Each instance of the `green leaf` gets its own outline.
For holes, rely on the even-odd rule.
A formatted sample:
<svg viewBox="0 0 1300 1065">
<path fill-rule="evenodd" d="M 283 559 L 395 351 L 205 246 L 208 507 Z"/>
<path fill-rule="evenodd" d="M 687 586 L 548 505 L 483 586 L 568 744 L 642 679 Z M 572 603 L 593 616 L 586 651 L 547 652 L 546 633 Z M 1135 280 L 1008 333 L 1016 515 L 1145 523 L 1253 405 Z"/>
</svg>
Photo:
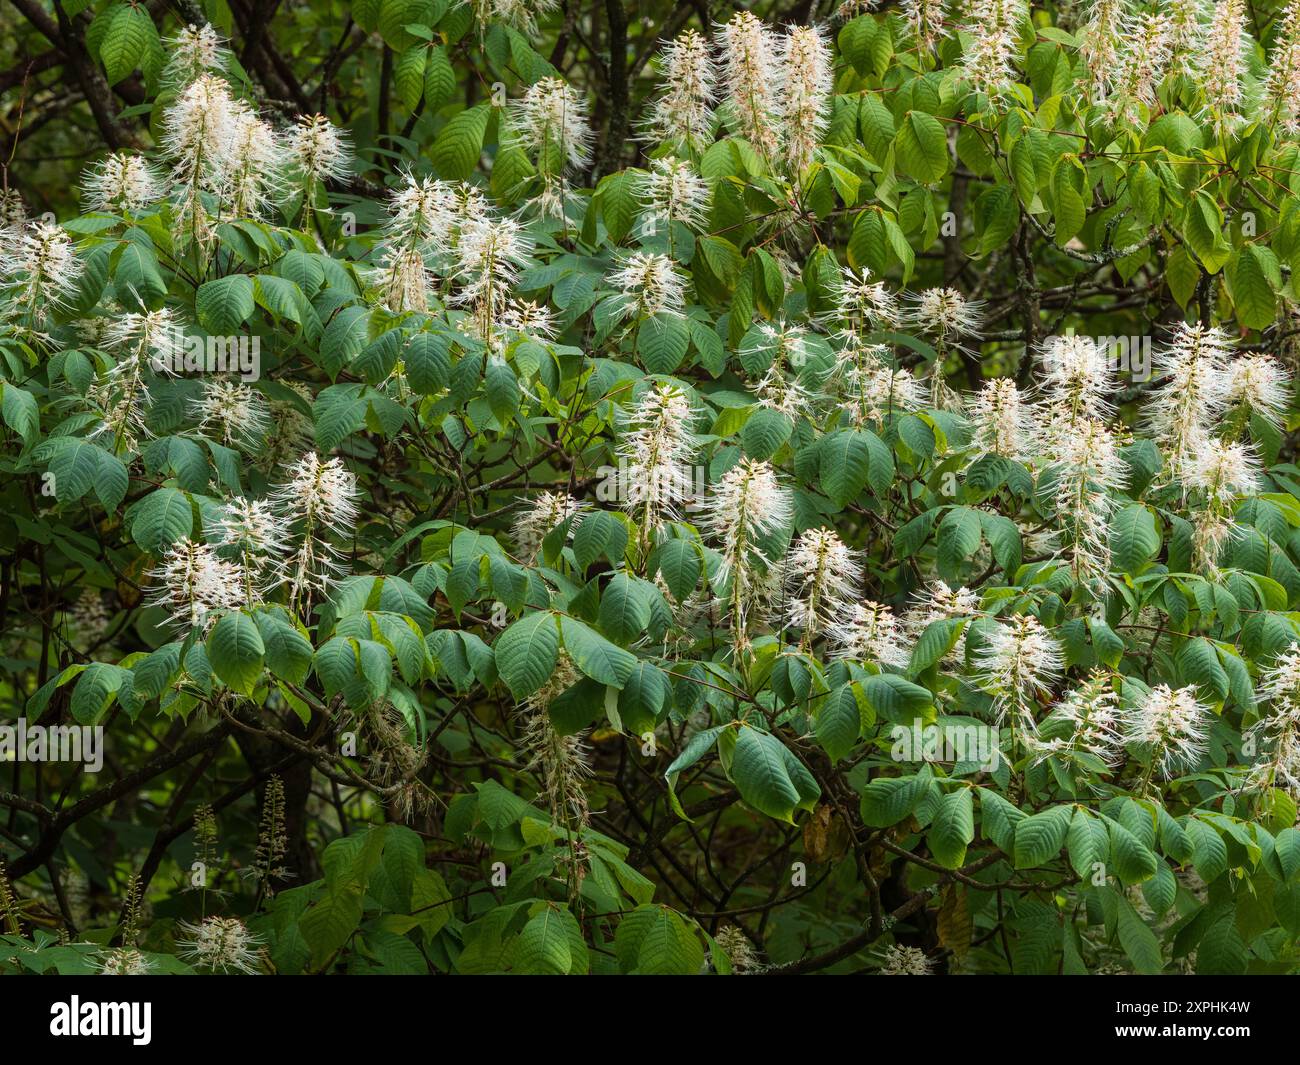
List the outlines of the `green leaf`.
<svg viewBox="0 0 1300 1065">
<path fill-rule="evenodd" d="M 245 695 L 251 695 L 262 670 L 265 656 L 265 644 L 257 624 L 242 611 L 232 611 L 223 615 L 212 628 L 206 643 L 208 658 L 216 675 L 232 689 Z"/>
<path fill-rule="evenodd" d="M 603 632 L 620 643 L 627 644 L 645 634 L 650 624 L 652 614 L 651 601 L 644 584 L 625 572 L 620 572 L 611 580 L 602 593 L 599 610 L 599 623 Z"/>
<path fill-rule="evenodd" d="M 446 125 L 435 140 L 431 152 L 431 158 L 441 177 L 452 180 L 466 180 L 477 166 L 483 146 L 483 142 L 491 109 L 489 104 L 480 104 L 454 116 Z"/>
<path fill-rule="evenodd" d="M 779 820 L 793 822 L 793 811 L 798 808 L 810 809 L 820 790 L 807 772 L 775 735 L 743 725 L 738 731 L 730 769 L 730 776 L 745 802 L 759 811 Z"/>
<path fill-rule="evenodd" d="M 131 672 L 112 664 L 95 662 L 86 667 L 78 679 L 70 700 L 69 709 L 74 719 L 81 725 L 94 725 L 98 723 L 123 685 L 131 682 Z"/>
<path fill-rule="evenodd" d="M 703 564 L 697 547 L 693 541 L 684 539 L 668 540 L 656 549 L 655 558 L 658 570 L 674 599 L 679 603 L 684 601 L 697 587 Z"/>
<path fill-rule="evenodd" d="M 415 110 L 423 94 L 427 59 L 427 51 L 425 45 L 415 45 L 402 52 L 398 57 L 393 68 L 393 83 L 398 98 L 408 110 Z"/>
<path fill-rule="evenodd" d="M 947 172 L 950 160 L 946 135 L 942 124 L 933 116 L 920 111 L 908 111 L 901 120 L 894 142 L 894 147 L 899 163 L 906 174 L 924 184 L 933 184 L 942 178 Z"/>
<path fill-rule="evenodd" d="M 157 32 L 148 11 L 142 6 L 129 3 L 117 7 L 99 45 L 99 55 L 103 63 L 109 85 L 115 85 L 135 70 L 145 56 L 151 43 L 157 41 Z"/>
<path fill-rule="evenodd" d="M 1019 222 L 1019 211 L 1014 191 L 1008 186 L 1000 185 L 988 188 L 976 200 L 974 208 L 976 227 L 979 238 L 979 251 L 984 254 L 1006 245 L 1014 233 Z"/>
<path fill-rule="evenodd" d="M 252 278 L 244 274 L 233 274 L 206 282 L 199 286 L 195 296 L 195 306 L 200 324 L 212 335 L 227 335 L 235 333 L 255 312 L 254 286 Z"/>
<path fill-rule="evenodd" d="M 0 381 L 0 412 L 6 425 L 20 435 L 26 443 L 31 444 L 39 435 L 39 408 L 35 397 L 30 393 L 10 383 Z"/>
<path fill-rule="evenodd" d="M 505 360 L 495 354 L 489 356 L 486 362 L 484 382 L 484 390 L 490 409 L 502 427 L 509 425 L 519 408 L 522 394 L 515 372 Z"/>
<path fill-rule="evenodd" d="M 143 548 L 155 554 L 160 554 L 178 540 L 191 534 L 193 527 L 193 508 L 189 497 L 179 490 L 163 487 L 151 493 L 130 509 L 132 538 Z"/>
<path fill-rule="evenodd" d="M 1082 197 L 1071 182 L 1070 176 L 1071 164 L 1063 161 L 1056 166 L 1052 182 L 1053 217 L 1055 222 L 1053 239 L 1060 247 L 1068 244 L 1082 229 L 1086 220 L 1086 206 Z"/>
<path fill-rule="evenodd" d="M 1104 863 L 1109 851 L 1109 838 L 1104 824 L 1082 807 L 1077 807 L 1072 815 L 1067 835 L 1067 850 L 1071 866 L 1081 880 L 1091 879 L 1096 863 Z"/>
<path fill-rule="evenodd" d="M 867 483 L 870 471 L 871 449 L 865 432 L 852 429 L 838 429 L 824 436 L 820 443 L 820 483 L 823 491 L 838 509 L 857 497 Z"/>
<path fill-rule="evenodd" d="M 1192 816 L 1182 823 L 1192 848 L 1192 860 L 1197 873 L 1206 884 L 1211 884 L 1221 876 L 1228 868 L 1228 854 L 1226 845 L 1217 830 Z"/>
<path fill-rule="evenodd" d="M 686 356 L 690 343 L 690 332 L 687 320 L 682 316 L 661 313 L 644 319 L 640 324 L 637 336 L 637 351 L 648 373 L 666 375 L 677 370 Z"/>
<path fill-rule="evenodd" d="M 1115 514 L 1110 523 L 1110 542 L 1114 567 L 1121 572 L 1132 575 L 1137 574 L 1160 548 L 1161 540 L 1156 528 L 1154 517 L 1147 507 L 1139 503 L 1130 503 Z"/>
<path fill-rule="evenodd" d="M 577 619 L 567 616 L 559 621 L 565 648 L 577 667 L 583 674 L 600 683 L 615 688 L 622 688 L 637 663 L 636 657 L 630 652 L 616 645 Z"/>
<path fill-rule="evenodd" d="M 254 617 L 263 641 L 266 667 L 276 676 L 293 684 L 300 684 L 307 678 L 313 653 L 312 644 L 296 627 L 271 614 L 260 612 Z"/>
<path fill-rule="evenodd" d="M 600 205 L 601 213 L 610 240 L 615 244 L 620 244 L 630 231 L 636 216 L 638 204 L 633 174 L 626 171 L 619 171 L 602 179 L 594 194 Z"/>
<path fill-rule="evenodd" d="M 861 735 L 862 717 L 857 700 L 850 685 L 843 685 L 832 690 L 818 709 L 815 726 L 816 738 L 833 762 L 837 762 L 851 751 Z"/>
<path fill-rule="evenodd" d="M 437 111 L 454 95 L 456 87 L 455 75 L 445 49 L 439 46 L 429 46 L 424 75 L 424 95 L 427 112 L 432 113 Z"/>
<path fill-rule="evenodd" d="M 1017 869 L 1034 868 L 1044 865 L 1059 854 L 1065 842 L 1071 820 L 1071 808 L 1067 806 L 1057 806 L 1027 817 L 1016 825 L 1014 843 L 1014 864 Z"/>
<path fill-rule="evenodd" d="M 863 790 L 861 805 L 862 816 L 865 823 L 873 827 L 890 827 L 911 814 L 928 790 L 931 780 L 928 770 L 912 776 L 900 777 L 879 777 L 869 782 Z"/>
<path fill-rule="evenodd" d="M 628 541 L 627 527 L 611 513 L 604 511 L 596 511 L 584 515 L 573 535 L 572 550 L 579 569 L 584 570 L 602 556 L 615 563 L 622 560 Z"/>
<path fill-rule="evenodd" d="M 1022 560 L 1022 547 L 1019 529 L 1014 521 L 1002 515 L 979 511 L 984 538 L 988 543 L 995 559 L 1008 578 L 1012 578 L 1019 568 Z"/>
<path fill-rule="evenodd" d="M 1110 836 L 1110 868 L 1126 886 L 1143 882 L 1155 875 L 1158 862 L 1156 853 L 1142 843 L 1135 834 L 1115 821 L 1108 819 L 1106 823 Z"/>
<path fill-rule="evenodd" d="M 962 618 L 948 618 L 932 622 L 922 633 L 913 649 L 907 672 L 916 675 L 941 661 L 955 645 L 968 621 Z"/>
<path fill-rule="evenodd" d="M 614 950 L 621 971 L 626 974 L 649 975 L 696 975 L 704 964 L 704 950 L 699 940 L 690 930 L 681 916 L 667 907 L 658 905 L 642 905 L 625 915 L 620 922 L 614 936 Z"/>
<path fill-rule="evenodd" d="M 1142 884 L 1143 897 L 1157 917 L 1161 917 L 1172 908 L 1176 898 L 1177 880 L 1167 864 L 1159 863 L 1155 875 Z"/>
<path fill-rule="evenodd" d="M 554 615 L 546 611 L 539 611 L 525 616 L 504 630 L 494 643 L 495 660 L 499 674 L 516 699 L 522 699 L 541 688 L 554 671 L 558 659 L 559 631 Z"/>
<path fill-rule="evenodd" d="M 972 788 L 960 787 L 944 796 L 937 805 L 927 838 L 928 845 L 936 861 L 947 868 L 958 869 L 964 862 L 968 846 L 974 837 Z"/>
<path fill-rule="evenodd" d="M 1223 702 L 1228 696 L 1230 689 L 1229 679 L 1212 644 L 1202 636 L 1186 641 L 1176 658 L 1179 676 L 1183 683 L 1198 685 L 1202 698 L 1214 702 Z"/>
<path fill-rule="evenodd" d="M 1245 974 L 1249 960 L 1249 950 L 1237 928 L 1234 911 L 1229 909 L 1207 929 L 1197 946 L 1196 971 L 1198 975 L 1240 975 Z"/>
<path fill-rule="evenodd" d="M 1127 897 L 1119 894 L 1117 926 L 1119 941 L 1138 973 L 1146 975 L 1158 974 L 1163 970 L 1164 964 L 1159 942 L 1155 934 L 1139 915 Z"/>
<path fill-rule="evenodd" d="M 1186 308 L 1195 292 L 1201 276 L 1201 269 L 1184 247 L 1180 246 L 1172 251 L 1166 261 L 1165 279 L 1171 294 L 1180 306 Z"/>
<path fill-rule="evenodd" d="M 559 907 L 548 903 L 543 910 L 527 922 L 515 942 L 512 957 L 512 972 L 529 975 L 563 975 L 568 973 L 573 960 L 569 946 L 570 939 L 568 929 L 561 919 Z"/>
<path fill-rule="evenodd" d="M 940 575 L 951 584 L 959 584 L 961 565 L 977 551 L 981 542 L 982 525 L 979 512 L 970 507 L 953 507 L 945 516 L 938 528 L 936 536 L 937 553 L 936 564 Z"/>
<path fill-rule="evenodd" d="M 1231 250 L 1223 236 L 1224 222 L 1222 211 L 1213 197 L 1204 190 L 1197 190 L 1188 202 L 1183 234 L 1186 241 L 1208 273 L 1213 274 L 1219 271 L 1231 256 Z"/>
<path fill-rule="evenodd" d="M 1248 243 L 1228 260 L 1225 273 L 1240 324 L 1246 328 L 1263 329 L 1273 324 L 1277 311 L 1277 293 L 1283 284 L 1277 258 L 1267 246 Z"/>
<path fill-rule="evenodd" d="M 128 240 L 123 243 L 113 271 L 114 291 L 120 301 L 129 311 L 147 311 L 160 307 L 168 288 L 162 277 L 157 257 L 151 246 L 139 240 Z M 133 229 L 132 233 L 141 232 Z"/>
<path fill-rule="evenodd" d="M 979 788 L 982 825 L 982 830 L 985 836 L 990 839 L 1005 853 L 1009 855 L 1013 854 L 1016 828 L 1027 816 L 1024 812 L 989 788 Z"/>
<path fill-rule="evenodd" d="M 726 730 L 727 726 L 718 726 L 713 728 L 703 730 L 694 734 L 679 754 L 668 767 L 664 775 L 668 785 L 670 802 L 678 816 L 688 820 L 677 799 L 675 792 L 677 778 L 683 770 L 697 763 L 713 748 L 719 737 Z"/>
<path fill-rule="evenodd" d="M 879 717 L 894 721 L 908 721 L 920 716 L 934 704 L 934 697 L 929 690 L 898 675 L 886 673 L 869 677 L 862 681 L 861 686 L 867 703 Z"/>
<path fill-rule="evenodd" d="M 793 430 L 793 420 L 781 411 L 759 406 L 748 418 L 740 433 L 740 441 L 747 455 L 758 460 L 769 460 L 789 439 Z"/>
</svg>

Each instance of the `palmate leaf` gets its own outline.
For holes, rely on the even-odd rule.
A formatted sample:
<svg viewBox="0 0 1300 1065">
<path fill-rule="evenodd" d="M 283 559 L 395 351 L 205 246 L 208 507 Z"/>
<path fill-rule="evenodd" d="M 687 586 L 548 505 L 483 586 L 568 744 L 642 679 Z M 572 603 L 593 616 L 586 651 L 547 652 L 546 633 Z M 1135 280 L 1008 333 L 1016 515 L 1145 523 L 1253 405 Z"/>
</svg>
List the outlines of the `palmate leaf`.
<svg viewBox="0 0 1300 1065">
<path fill-rule="evenodd" d="M 898 879 L 956 967 L 1075 974 L 1103 964 L 1138 973 L 1284 971 L 1300 928 L 1300 845 L 1295 800 L 1246 740 L 1267 735 L 1278 658 L 1300 645 L 1300 415 L 1289 389 L 1249 388 L 1213 410 L 1193 456 L 1244 445 L 1261 467 L 1255 491 L 1213 503 L 1232 529 L 1217 560 L 1204 559 L 1209 497 L 1149 418 L 1180 391 L 1147 353 L 1185 323 L 1222 330 L 1229 377 L 1269 378 L 1300 256 L 1300 145 L 1246 107 L 1235 125 L 1176 84 L 1162 87 L 1159 108 L 1114 108 L 1089 88 L 1085 35 L 1050 7 L 1016 28 L 1005 91 L 992 98 L 963 75 L 970 53 L 950 22 L 928 49 L 890 12 L 853 12 L 836 27 L 815 152 L 794 166 L 795 129 L 780 91 L 765 129 L 727 105 L 698 142 L 642 136 L 658 96 L 630 117 L 619 98 L 619 27 L 578 45 L 558 15 L 521 28 L 480 6 L 436 0 L 360 0 L 299 25 L 221 24 L 233 47 L 218 77 L 245 114 L 291 130 L 252 37 L 326 78 L 305 88 L 353 143 L 351 172 L 310 182 L 289 165 L 255 217 L 239 217 L 210 160 L 193 216 L 167 174 L 176 152 L 146 152 L 171 192 L 132 206 L 100 202 L 65 141 L 101 165 L 97 141 L 172 140 L 184 77 L 164 76 L 163 13 L 132 0 L 64 0 L 92 66 L 128 105 L 79 126 L 35 98 L 10 168 L 36 224 L 18 227 L 0 372 L 0 441 L 8 481 L 0 532 L 9 686 L 30 720 L 106 726 L 116 773 L 135 778 L 202 737 L 225 703 L 256 724 L 82 817 L 94 782 L 12 762 L 10 835 L 40 844 L 44 808 L 63 831 L 50 868 L 19 858 L 18 898 L 111 837 L 132 846 L 132 796 L 186 794 L 184 811 L 213 802 L 223 823 L 257 824 L 287 757 L 312 776 L 285 778 L 296 883 L 236 884 L 223 912 L 245 918 L 275 972 L 724 973 L 766 964 L 854 971 L 882 966 L 860 871 L 869 865 L 892 907 Z M 1151 686 L 1191 687 L 1210 711 L 1199 761 L 1166 780 L 1139 744 L 1116 744 L 1114 762 L 1068 743 L 1070 697 L 1097 672 L 1114 686 L 1121 725 Z M 247 609 L 218 608 L 193 628 L 166 619 L 160 564 L 184 540 L 239 568 L 228 520 L 247 501 L 287 519 Z M 162 311 L 190 338 L 244 335 L 260 344 L 249 439 L 204 413 L 233 376 L 164 372 L 121 334 Z M 978 392 L 1015 383 L 1037 444 L 1081 414 L 1116 426 L 1117 486 L 1067 497 L 1057 448 L 994 445 Z M 1030 613 L 1061 647 L 1064 668 L 1001 722 L 986 653 L 994 626 Z M 1055 334 L 1131 334 L 1105 391 L 1115 410 L 1062 403 L 1049 352 L 1015 346 L 1034 322 Z M 780 530 L 735 552 L 718 480 L 739 461 L 767 463 L 792 504 Z M 682 306 L 636 321 L 620 316 L 609 276 L 635 254 L 671 259 Z M 848 547 L 815 627 L 793 601 L 791 542 L 824 527 Z M 320 527 L 282 467 L 309 450 L 344 467 L 342 519 Z M 23 254 L 51 210 L 77 264 L 67 285 L 27 298 Z M 93 969 L 91 943 L 61 945 L 25 920 L 0 969 Z M 690 405 L 648 477 L 646 419 L 632 416 L 651 382 L 681 391 Z M 349 815 L 317 863 L 301 861 L 302 802 L 339 783 Z M 985 303 L 982 329 L 955 338 L 921 310 L 921 290 L 944 286 Z M 702 492 L 653 525 L 626 502 L 631 474 L 653 495 L 663 475 Z M 909 746 L 953 727 L 1001 748 L 993 766 Z M 521 249 L 475 286 L 478 219 Z M 338 565 L 303 596 L 276 583 L 318 546 Z M 560 115 L 521 100 L 558 75 L 586 105 Z M 937 579 L 976 598 L 969 614 L 924 621 Z M 902 624 L 874 644 L 855 628 L 868 597 Z M 656 181 L 670 166 L 693 205 L 666 223 Z M 424 262 L 401 297 L 380 272 L 404 247 Z M 1104 539 L 1095 581 L 1070 543 L 1082 526 Z M 176 912 L 169 855 L 149 888 L 155 913 Z M 363 824 L 414 815 L 437 804 L 436 834 Z M 73 57 L 56 48 L 41 84 L 76 84 Z M 27 3 L 19 39 L 47 34 Z M 1190 869 L 1207 891 L 1179 890 Z M 172 949 L 155 927 L 140 942 Z"/>
<path fill-rule="evenodd" d="M 972 792 L 970 788 L 963 787 L 946 793 L 938 804 L 927 838 L 928 845 L 936 860 L 945 867 L 956 869 L 963 864 L 968 846 L 974 838 L 974 825 Z"/>
<path fill-rule="evenodd" d="M 200 323 L 211 335 L 222 335 L 233 333 L 252 316 L 256 307 L 253 280 L 246 275 L 233 274 L 206 282 L 197 289 L 195 300 L 196 310 Z"/>
<path fill-rule="evenodd" d="M 491 108 L 485 104 L 479 104 L 455 115 L 440 132 L 434 142 L 432 150 L 432 159 L 441 176 L 447 179 L 465 179 L 470 175 L 478 161 L 482 148 Z"/>
<path fill-rule="evenodd" d="M 703 946 L 681 916 L 665 906 L 644 904 L 622 918 L 615 934 L 614 949 L 621 971 L 628 974 L 649 975 L 693 975 L 699 972 L 704 960 Z"/>
<path fill-rule="evenodd" d="M 894 143 L 894 148 L 899 162 L 907 174 L 917 180 L 928 184 L 936 182 L 946 174 L 950 163 L 947 138 L 942 124 L 933 116 L 921 111 L 909 111 L 900 119 Z"/>
<path fill-rule="evenodd" d="M 495 659 L 498 672 L 516 699 L 521 699 L 540 689 L 555 669 L 559 647 L 559 630 L 555 616 L 548 611 L 538 611 L 526 615 L 503 631 L 494 644 Z"/>
<path fill-rule="evenodd" d="M 266 649 L 259 627 L 253 619 L 241 611 L 231 611 L 219 618 L 211 630 L 206 643 L 208 658 L 216 675 L 230 687 L 241 694 L 250 695 L 262 671 Z"/>
<path fill-rule="evenodd" d="M 1027 817 L 1015 826 L 1014 859 L 1016 869 L 1035 868 L 1045 864 L 1058 855 L 1065 843 L 1071 820 L 1071 807 L 1058 806 Z"/>
<path fill-rule="evenodd" d="M 857 496 L 866 485 L 870 475 L 872 450 L 867 438 L 872 434 L 860 430 L 839 429 L 823 437 L 820 446 L 821 487 L 834 504 L 841 508 Z"/>
<path fill-rule="evenodd" d="M 738 730 L 729 773 L 744 800 L 759 811 L 777 819 L 792 822 L 795 809 L 809 809 L 820 794 L 820 788 L 809 772 L 775 735 L 745 726 Z"/>
<path fill-rule="evenodd" d="M 559 620 L 564 646 L 574 663 L 583 674 L 600 683 L 615 688 L 622 688 L 637 664 L 636 657 L 630 652 L 616 645 L 577 619 L 569 617 Z"/>
</svg>

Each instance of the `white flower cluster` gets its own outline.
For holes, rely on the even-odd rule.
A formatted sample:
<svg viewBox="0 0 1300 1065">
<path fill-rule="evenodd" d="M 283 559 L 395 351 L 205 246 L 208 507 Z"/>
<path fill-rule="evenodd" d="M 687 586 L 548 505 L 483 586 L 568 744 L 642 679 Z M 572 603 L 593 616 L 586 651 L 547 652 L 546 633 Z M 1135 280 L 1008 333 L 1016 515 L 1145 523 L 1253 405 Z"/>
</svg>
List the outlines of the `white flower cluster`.
<svg viewBox="0 0 1300 1065">
<path fill-rule="evenodd" d="M 1019 35 L 1021 24 L 1028 19 L 1028 5 L 1022 0 L 972 0 L 967 6 L 967 20 L 962 28 L 970 37 L 970 47 L 963 53 L 962 73 L 973 88 L 995 100 L 1003 98 L 1017 77 L 1016 64 L 1019 57 Z"/>
<path fill-rule="evenodd" d="M 1260 707 L 1261 719 L 1245 734 L 1245 740 L 1257 753 L 1257 761 L 1250 772 L 1249 781 L 1256 788 L 1281 788 L 1300 798 L 1300 647 L 1293 646 L 1277 657 L 1273 664 L 1262 673 L 1256 692 L 1267 709 Z"/>
<path fill-rule="evenodd" d="M 558 0 L 469 0 L 476 18 L 484 26 L 494 23 L 502 23 L 513 28 L 530 37 L 536 37 L 539 31 L 538 21 L 558 8 Z"/>
<path fill-rule="evenodd" d="M 254 606 L 269 600 L 276 589 L 284 585 L 290 609 L 303 610 L 314 593 L 325 594 L 346 569 L 334 543 L 354 533 L 358 519 L 356 478 L 337 457 L 323 461 L 311 451 L 287 468 L 288 479 L 265 500 L 234 498 L 221 506 L 206 543 L 184 537 L 171 545 L 150 575 L 155 584 L 150 603 L 165 610 L 172 624 L 183 630 L 209 628 L 223 611 Z"/>
<path fill-rule="evenodd" d="M 130 215 L 148 210 L 172 195 L 175 208 L 175 241 L 208 244 L 217 224 L 226 219 L 264 217 L 273 204 L 287 204 L 294 196 L 302 196 L 305 219 L 311 212 L 319 185 L 348 175 L 350 155 L 344 135 L 321 115 L 299 117 L 297 124 L 283 133 L 261 118 L 249 104 L 235 96 L 226 78 L 231 58 L 224 42 L 211 27 L 190 25 L 169 42 L 170 59 L 164 76 L 175 97 L 162 111 L 160 149 L 171 165 L 166 177 L 132 152 L 116 152 L 88 169 L 82 179 L 86 209 Z"/>
<path fill-rule="evenodd" d="M 255 974 L 261 970 L 261 939 L 250 932 L 239 918 L 213 916 L 196 923 L 178 922 L 179 931 L 191 938 L 177 942 L 177 955 L 210 972 Z"/>
<path fill-rule="evenodd" d="M 110 320 L 100 339 L 100 346 L 115 356 L 116 362 L 92 384 L 88 397 L 101 416 L 95 435 L 109 436 L 113 451 L 134 450 L 142 438 L 151 435 L 145 420 L 151 400 L 149 386 L 151 369 L 169 373 L 180 350 L 182 332 L 179 320 L 169 308 L 162 308 L 156 311 L 123 313 Z"/>
<path fill-rule="evenodd" d="M 740 11 L 718 29 L 715 42 L 717 59 L 705 38 L 692 29 L 667 44 L 659 61 L 664 85 L 647 122 L 647 135 L 680 150 L 697 153 L 710 143 L 718 118 L 750 143 L 772 168 L 796 177 L 811 162 L 826 129 L 833 78 L 831 51 L 822 30 L 814 26 L 792 26 L 782 35 L 749 11 Z"/>
<path fill-rule="evenodd" d="M 1063 674 L 1064 659 L 1060 646 L 1033 615 L 1018 615 L 1007 620 L 988 633 L 974 656 L 974 664 L 982 685 L 993 697 L 995 710 L 1000 720 L 1008 718 L 1013 730 L 1023 736 L 1033 736 L 1036 731 L 1037 700 L 1048 693 Z"/>
<path fill-rule="evenodd" d="M 569 192 L 567 181 L 569 176 L 585 167 L 591 160 L 592 131 L 588 120 L 586 102 L 571 86 L 558 77 L 547 77 L 529 86 L 522 97 L 510 106 L 510 129 L 522 147 L 534 155 L 543 188 L 535 202 L 541 214 L 562 219 Z"/>
<path fill-rule="evenodd" d="M 542 309 L 513 297 L 512 291 L 532 252 L 532 243 L 519 222 L 496 212 L 478 189 L 463 183 L 450 183 L 406 173 L 390 197 L 384 235 L 376 250 L 378 264 L 373 277 L 382 304 L 392 311 L 428 311 L 435 286 L 443 281 L 450 289 L 446 302 L 468 309 L 471 330 L 496 350 L 503 332 L 511 330 L 545 336 L 550 332 L 550 316 Z"/>
<path fill-rule="evenodd" d="M 728 612 L 733 643 L 738 654 L 749 647 L 753 615 L 766 613 L 778 574 L 769 542 L 789 530 L 792 514 L 792 497 L 790 491 L 779 483 L 775 471 L 769 463 L 744 458 L 724 473 L 702 505 L 699 525 L 703 533 L 717 542 L 720 558 L 719 577 L 728 587 L 722 607 Z"/>
<path fill-rule="evenodd" d="M 1124 439 L 1113 429 L 1115 398 L 1120 386 L 1111 350 L 1096 338 L 1069 334 L 1051 338 L 1039 351 L 1041 374 L 1038 388 L 1026 395 L 1009 378 L 990 381 L 967 403 L 974 453 L 999 455 L 1044 470 L 1055 492 L 1059 528 L 1055 531 L 1061 553 L 1070 560 L 1074 577 L 1101 595 L 1109 564 L 1109 522 L 1129 472 L 1120 450 Z M 1275 357 L 1256 353 L 1233 358 L 1230 339 L 1222 329 L 1182 322 L 1153 357 L 1155 382 L 1143 411 L 1146 427 L 1164 455 L 1166 481 L 1182 486 L 1185 499 L 1194 499 L 1194 565 L 1211 573 L 1234 528 L 1231 516 L 1237 499 L 1259 490 L 1259 462 L 1250 447 L 1237 441 L 1253 415 L 1278 426 L 1292 394 L 1289 376 Z"/>
<path fill-rule="evenodd" d="M 566 521 L 570 523 L 566 536 L 571 535 L 581 520 L 582 505 L 579 501 L 564 493 L 546 491 L 528 503 L 519 513 L 512 528 L 512 533 L 520 560 L 529 564 L 536 559 L 547 536 Z"/>
<path fill-rule="evenodd" d="M 695 417 L 689 400 L 679 388 L 668 384 L 653 384 L 642 393 L 626 422 L 616 451 L 621 467 L 621 501 L 645 537 L 669 521 L 678 519 L 684 507 L 691 499 L 696 485 L 692 463 L 697 443 L 692 427 Z"/>
<path fill-rule="evenodd" d="M 1123 764 L 1127 753 L 1135 756 L 1147 765 L 1146 779 L 1157 775 L 1165 781 L 1195 768 L 1204 756 L 1211 717 L 1209 710 L 1199 702 L 1194 687 L 1173 688 L 1160 684 L 1146 692 L 1129 707 L 1122 706 L 1108 675 L 1097 671 L 1066 695 L 1027 738 L 1027 744 L 1037 762 L 1052 758 L 1073 760 L 1088 772 L 1112 772 Z"/>
<path fill-rule="evenodd" d="M 18 321 L 24 314 L 31 329 L 38 329 L 44 324 L 49 313 L 63 302 L 74 289 L 83 269 L 83 263 L 76 257 L 70 237 L 60 226 L 44 221 L 23 222 L 10 227 L 0 251 L 0 286 L 7 314 Z"/>
</svg>

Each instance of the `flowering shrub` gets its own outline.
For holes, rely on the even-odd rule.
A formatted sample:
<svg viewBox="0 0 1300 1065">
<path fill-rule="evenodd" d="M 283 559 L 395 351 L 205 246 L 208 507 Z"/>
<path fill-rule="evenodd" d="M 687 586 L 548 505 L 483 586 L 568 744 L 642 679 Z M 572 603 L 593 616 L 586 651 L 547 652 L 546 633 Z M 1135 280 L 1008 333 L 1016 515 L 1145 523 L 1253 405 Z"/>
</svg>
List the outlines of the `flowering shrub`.
<svg viewBox="0 0 1300 1065">
<path fill-rule="evenodd" d="M 705 26 L 688 6 L 644 28 L 618 4 L 358 0 L 348 20 L 291 9 L 265 34 L 238 8 L 159 25 L 144 7 L 111 1 L 20 10 L 84 76 L 85 107 L 109 146 L 76 181 L 81 212 L 12 163 L 4 203 L 0 593 L 11 784 L 0 794 L 0 970 L 136 972 L 1292 972 L 1300 962 L 1300 471 L 1293 462 L 1294 264 L 1300 252 L 1300 2 L 1248 21 L 1242 0 L 1030 6 L 1018 0 L 909 0 L 879 13 L 852 1 L 818 22 L 740 11 Z M 70 737 L 103 744 L 103 775 L 49 753 Z"/>
</svg>

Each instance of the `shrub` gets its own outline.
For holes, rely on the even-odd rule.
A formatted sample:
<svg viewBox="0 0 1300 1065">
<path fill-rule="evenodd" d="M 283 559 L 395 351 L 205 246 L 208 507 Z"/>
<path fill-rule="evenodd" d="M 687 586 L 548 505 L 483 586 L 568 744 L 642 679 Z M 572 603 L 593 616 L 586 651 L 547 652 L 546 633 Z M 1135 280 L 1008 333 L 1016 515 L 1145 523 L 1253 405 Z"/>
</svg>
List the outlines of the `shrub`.
<svg viewBox="0 0 1300 1065">
<path fill-rule="evenodd" d="M 292 12 L 235 56 L 210 26 L 159 25 L 137 4 L 96 3 L 59 30 L 90 54 L 86 108 L 110 147 L 79 180 L 82 210 L 26 219 L 17 162 L 5 198 L 1 596 L 13 786 L 3 793 L 0 970 L 412 972 L 1291 972 L 1300 930 L 1300 614 L 1300 471 L 1293 465 L 1298 7 L 1246 25 L 1240 0 L 1146 8 L 1100 2 L 1087 15 L 980 0 L 960 14 L 932 0 L 873 15 L 849 3 L 824 27 L 743 12 L 658 45 L 617 3 L 560 17 L 549 5 L 378 1 L 338 14 Z M 103 774 L 49 759 L 74 738 Z"/>
</svg>

